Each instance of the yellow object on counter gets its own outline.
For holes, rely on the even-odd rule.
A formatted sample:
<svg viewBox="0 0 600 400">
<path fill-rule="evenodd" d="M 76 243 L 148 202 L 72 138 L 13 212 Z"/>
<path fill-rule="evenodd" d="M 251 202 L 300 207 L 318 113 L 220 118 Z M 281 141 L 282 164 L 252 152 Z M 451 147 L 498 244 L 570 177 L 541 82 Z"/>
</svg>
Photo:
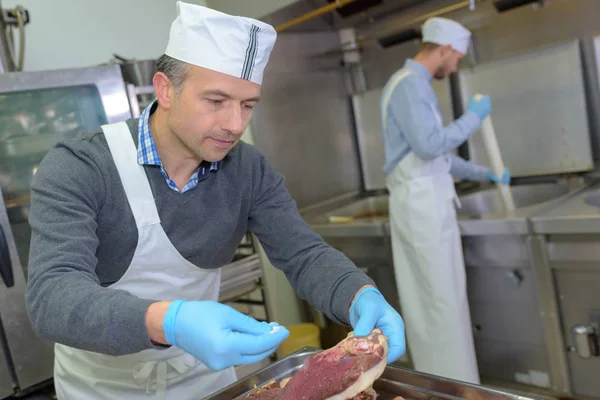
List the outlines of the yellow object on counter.
<svg viewBox="0 0 600 400">
<path fill-rule="evenodd" d="M 329 222 L 332 223 L 348 223 L 353 222 L 353 217 L 349 216 L 329 216 Z"/>
<path fill-rule="evenodd" d="M 304 347 L 311 346 L 309 347 L 321 348 L 320 335 L 320 330 L 317 324 L 309 323 L 301 323 L 303 324 L 298 324 L 287 326 L 286 327 L 290 333 L 288 338 L 281 344 L 277 352 L 278 356 L 281 358 L 285 357 Z"/>
</svg>

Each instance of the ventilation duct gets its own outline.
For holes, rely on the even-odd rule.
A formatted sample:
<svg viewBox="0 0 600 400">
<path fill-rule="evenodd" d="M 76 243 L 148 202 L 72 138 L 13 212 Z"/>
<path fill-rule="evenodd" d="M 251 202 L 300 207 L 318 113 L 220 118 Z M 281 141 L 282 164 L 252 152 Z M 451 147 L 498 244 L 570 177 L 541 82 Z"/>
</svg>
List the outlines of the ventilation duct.
<svg viewBox="0 0 600 400">
<path fill-rule="evenodd" d="M 362 13 L 367 10 L 373 7 L 383 4 L 383 0 L 357 0 L 357 1 L 339 8 L 335 11 L 338 15 L 344 19 Z M 333 3 L 338 0 L 328 0 L 328 3 Z"/>
<path fill-rule="evenodd" d="M 539 0 L 494 0 L 494 6 L 498 12 L 502 13 L 511 10 L 530 4 L 534 4 L 535 3 L 539 4 L 543 3 Z"/>
<path fill-rule="evenodd" d="M 409 29 L 396 33 L 377 39 L 378 42 L 381 47 L 386 48 L 392 47 L 421 38 L 420 32 L 416 29 Z"/>
</svg>

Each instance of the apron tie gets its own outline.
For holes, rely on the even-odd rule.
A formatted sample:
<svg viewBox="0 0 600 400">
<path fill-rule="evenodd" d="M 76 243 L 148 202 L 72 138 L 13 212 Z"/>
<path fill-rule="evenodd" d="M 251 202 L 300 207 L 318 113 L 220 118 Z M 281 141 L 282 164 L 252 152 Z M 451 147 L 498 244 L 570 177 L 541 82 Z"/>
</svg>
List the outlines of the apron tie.
<svg viewBox="0 0 600 400">
<path fill-rule="evenodd" d="M 165 399 L 168 380 L 168 365 L 177 372 L 179 376 L 183 375 L 193 369 L 196 363 L 195 358 L 185 352 L 184 354 L 165 360 L 155 360 L 143 363 L 136 364 L 133 368 L 133 377 L 135 382 L 140 386 L 146 386 L 146 394 L 150 396 L 151 376 L 156 368 L 156 393 L 158 397 Z"/>
</svg>

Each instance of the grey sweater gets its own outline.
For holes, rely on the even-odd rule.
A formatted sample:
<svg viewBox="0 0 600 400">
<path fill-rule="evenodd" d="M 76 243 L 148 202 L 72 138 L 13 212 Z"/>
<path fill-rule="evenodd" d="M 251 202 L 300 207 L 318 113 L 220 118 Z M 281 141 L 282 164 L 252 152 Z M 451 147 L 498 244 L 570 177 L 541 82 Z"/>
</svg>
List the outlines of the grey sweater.
<svg viewBox="0 0 600 400">
<path fill-rule="evenodd" d="M 40 164 L 32 184 L 30 218 L 32 233 L 26 301 L 27 309 L 35 331 L 46 339 L 81 349 L 115 355 L 130 354 L 154 347 L 148 337 L 144 320 L 146 310 L 153 301 L 141 299 L 125 291 L 107 288 L 124 274 L 132 259 L 138 238 L 137 228 L 103 132 L 98 130 L 58 144 L 51 150 Z M 189 261 L 200 268 L 217 268 L 230 262 L 244 234 L 249 230 L 256 234 L 273 264 L 284 272 L 298 295 L 336 321 L 348 324 L 350 300 L 363 285 L 374 283 L 342 254 L 325 243 L 302 219 L 279 174 L 273 171 L 263 155 L 250 145 L 240 142 L 220 164 L 218 171 L 213 171 L 192 190 L 181 194 L 169 188 L 157 166 L 145 167 L 164 230 L 176 249 Z M 137 146 L 137 120 L 127 121 Z"/>
</svg>

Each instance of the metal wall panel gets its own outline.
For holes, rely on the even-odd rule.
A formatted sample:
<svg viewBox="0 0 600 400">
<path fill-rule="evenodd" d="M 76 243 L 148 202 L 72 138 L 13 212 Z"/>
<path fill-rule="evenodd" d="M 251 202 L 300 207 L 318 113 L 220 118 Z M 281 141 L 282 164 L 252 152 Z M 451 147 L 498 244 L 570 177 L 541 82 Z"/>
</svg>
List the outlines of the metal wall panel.
<svg viewBox="0 0 600 400">
<path fill-rule="evenodd" d="M 361 190 L 362 184 L 357 151 L 354 138 L 351 106 L 339 60 L 319 56 L 327 49 L 340 43 L 337 33 L 309 33 L 305 34 L 280 34 L 265 73 L 260 103 L 256 108 L 252 123 L 252 131 L 256 145 L 265 155 L 275 170 L 284 175 L 288 189 L 300 208 L 315 204 L 332 198 Z"/>
<path fill-rule="evenodd" d="M 491 95 L 493 107 L 492 118 L 503 159 L 515 177 L 591 170 L 593 166 L 579 40 L 574 40 L 567 43 L 551 46 L 510 58 L 477 65 L 473 68 L 460 70 L 459 81 L 462 103 L 465 107 L 470 97 L 477 92 Z M 476 133 L 469 140 L 469 151 L 474 163 L 490 166 L 480 133 Z"/>
</svg>

